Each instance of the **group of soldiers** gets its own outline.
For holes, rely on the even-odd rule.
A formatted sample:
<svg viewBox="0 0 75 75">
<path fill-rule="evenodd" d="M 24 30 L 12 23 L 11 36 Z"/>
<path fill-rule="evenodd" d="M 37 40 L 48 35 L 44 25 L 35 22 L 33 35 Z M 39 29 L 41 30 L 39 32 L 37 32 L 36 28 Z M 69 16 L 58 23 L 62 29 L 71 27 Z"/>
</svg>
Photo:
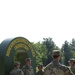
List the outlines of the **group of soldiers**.
<svg viewBox="0 0 75 75">
<path fill-rule="evenodd" d="M 67 67 L 67 66 L 60 64 L 59 60 L 60 60 L 61 55 L 59 50 L 53 50 L 52 55 L 53 61 L 46 66 L 43 72 L 42 68 L 43 70 L 43 65 L 38 65 L 38 73 L 37 71 L 36 75 L 75 75 L 75 59 L 71 59 L 68 61 L 70 66 L 70 68 Z M 35 75 L 34 72 L 33 67 L 31 65 L 31 59 L 29 58 L 27 58 L 25 62 L 25 64 L 22 68 L 21 70 L 20 67 L 20 62 L 15 62 L 14 64 L 14 68 L 10 73 L 10 75 Z"/>
<path fill-rule="evenodd" d="M 14 68 L 10 73 L 10 75 L 34 75 L 34 71 L 32 66 L 31 65 L 31 60 L 32 59 L 28 58 L 25 60 L 25 64 L 22 68 L 21 70 L 20 67 L 20 62 L 16 61 L 14 63 Z"/>
</svg>

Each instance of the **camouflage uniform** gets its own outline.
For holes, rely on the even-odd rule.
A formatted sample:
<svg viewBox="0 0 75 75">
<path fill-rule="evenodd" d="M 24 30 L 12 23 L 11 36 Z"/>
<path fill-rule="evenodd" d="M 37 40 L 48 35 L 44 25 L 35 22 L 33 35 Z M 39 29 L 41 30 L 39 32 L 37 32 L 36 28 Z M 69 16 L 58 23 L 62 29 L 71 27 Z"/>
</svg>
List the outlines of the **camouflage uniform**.
<svg viewBox="0 0 75 75">
<path fill-rule="evenodd" d="M 22 70 L 24 73 L 24 75 L 34 75 L 34 71 L 32 66 L 24 65 L 26 66 L 23 66 Z M 31 59 L 29 58 L 28 57 L 25 61 L 25 62 L 30 61 L 31 63 Z"/>
<path fill-rule="evenodd" d="M 73 75 L 69 69 L 70 68 L 65 67 L 67 66 L 61 65 L 58 61 L 54 61 L 50 63 L 45 69 L 45 75 Z"/>
<path fill-rule="evenodd" d="M 71 71 L 75 74 L 75 65 L 71 67 Z"/>
<path fill-rule="evenodd" d="M 20 65 L 20 62 L 16 62 L 18 61 L 14 62 L 14 68 L 10 73 L 10 75 L 24 75 L 23 71 L 20 69 L 19 70 L 20 66 L 18 67 L 16 66 Z"/>
<path fill-rule="evenodd" d="M 32 67 L 33 66 L 23 66 L 22 71 L 23 69 L 24 75 L 34 75 L 34 71 Z"/>
<path fill-rule="evenodd" d="M 69 68 L 65 66 L 60 64 L 58 60 L 54 60 L 49 64 L 47 65 L 44 71 L 44 75 L 73 75 L 69 69 Z M 57 54 L 59 57 L 59 54 L 60 56 L 59 51 L 55 51 L 54 50 L 53 55 L 55 55 L 56 58 Z M 53 57 L 53 59 L 54 59 L 54 58 Z"/>
<path fill-rule="evenodd" d="M 16 69 L 13 69 L 10 73 L 10 75 L 24 75 L 23 71 L 20 69 L 14 68 Z"/>
</svg>

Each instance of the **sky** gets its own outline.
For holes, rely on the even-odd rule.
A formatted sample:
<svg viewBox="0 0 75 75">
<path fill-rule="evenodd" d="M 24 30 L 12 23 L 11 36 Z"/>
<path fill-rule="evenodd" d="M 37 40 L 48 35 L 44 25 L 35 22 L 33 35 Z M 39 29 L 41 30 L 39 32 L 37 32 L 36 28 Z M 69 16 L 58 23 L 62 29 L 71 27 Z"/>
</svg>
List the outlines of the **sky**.
<svg viewBox="0 0 75 75">
<path fill-rule="evenodd" d="M 4 39 L 11 38 L 19 37 L 19 36 L 27 38 L 29 41 L 34 42 L 42 41 L 44 37 L 45 38 L 51 37 L 55 43 L 55 44 L 61 48 L 61 47 L 65 40 L 69 41 L 69 42 L 73 39 L 71 38 L 75 38 L 75 0 L 0 0 L 0 44 Z"/>
</svg>

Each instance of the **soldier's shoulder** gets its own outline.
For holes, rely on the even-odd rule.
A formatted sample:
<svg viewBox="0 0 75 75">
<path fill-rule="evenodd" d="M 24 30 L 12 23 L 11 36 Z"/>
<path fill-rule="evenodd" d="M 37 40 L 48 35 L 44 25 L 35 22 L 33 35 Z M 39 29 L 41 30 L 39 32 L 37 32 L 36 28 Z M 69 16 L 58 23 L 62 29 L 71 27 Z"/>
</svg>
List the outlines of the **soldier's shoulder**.
<svg viewBox="0 0 75 75">
<path fill-rule="evenodd" d="M 61 63 L 61 67 L 66 69 L 70 69 L 68 67 L 62 64 Z"/>
<path fill-rule="evenodd" d="M 17 69 L 17 73 L 20 75 L 24 75 L 23 71 L 21 69 Z"/>
<path fill-rule="evenodd" d="M 13 69 L 10 73 L 10 75 L 13 75 L 15 73 L 16 74 L 18 72 L 17 69 Z"/>
<path fill-rule="evenodd" d="M 31 66 L 28 68 L 33 69 L 33 67 Z"/>
<path fill-rule="evenodd" d="M 10 71 L 10 75 L 14 70 L 14 69 Z"/>
<path fill-rule="evenodd" d="M 15 71 L 16 71 L 16 69 L 12 69 L 14 70 L 11 70 L 11 73 Z"/>
<path fill-rule="evenodd" d="M 25 64 L 22 68 L 22 70 L 25 70 L 26 68 Z"/>
<path fill-rule="evenodd" d="M 26 65 L 22 66 L 25 67 L 26 67 Z"/>
<path fill-rule="evenodd" d="M 60 70 L 61 69 L 64 71 L 68 71 L 70 69 L 66 66 L 61 64 L 60 66 Z"/>
<path fill-rule="evenodd" d="M 51 68 L 53 64 L 51 63 L 53 62 L 50 63 L 46 66 L 44 70 L 49 69 Z"/>
<path fill-rule="evenodd" d="M 19 71 L 23 71 L 21 69 L 17 69 Z"/>
</svg>

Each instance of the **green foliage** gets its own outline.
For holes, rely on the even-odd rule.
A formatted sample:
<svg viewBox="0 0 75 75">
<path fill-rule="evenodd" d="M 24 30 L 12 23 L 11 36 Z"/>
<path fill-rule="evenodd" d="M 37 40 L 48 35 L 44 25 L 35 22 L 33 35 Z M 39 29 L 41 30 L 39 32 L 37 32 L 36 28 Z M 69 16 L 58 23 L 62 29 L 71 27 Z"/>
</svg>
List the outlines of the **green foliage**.
<svg viewBox="0 0 75 75">
<path fill-rule="evenodd" d="M 69 60 L 71 56 L 70 53 L 70 47 L 68 42 L 66 40 L 63 45 L 61 50 L 62 50 L 64 57 L 64 64 L 67 65 L 68 64 L 68 60 Z"/>
<path fill-rule="evenodd" d="M 65 41 L 61 49 L 63 53 L 63 59 L 64 57 L 63 61 L 64 59 L 64 64 L 67 65 L 68 65 L 68 62 L 70 58 L 75 58 L 75 40 L 73 38 L 71 43 L 70 43 L 67 41 Z"/>
<path fill-rule="evenodd" d="M 47 53 L 46 46 L 39 42 L 37 43 L 32 43 L 33 46 L 35 51 L 36 51 L 36 65 L 37 65 L 43 62 L 42 60 L 43 56 L 45 58 L 47 58 L 46 53 Z"/>
<path fill-rule="evenodd" d="M 36 43 L 32 43 L 36 52 L 36 62 L 37 66 L 39 63 L 44 63 L 42 64 L 46 65 L 52 61 L 52 51 L 55 50 L 59 50 L 61 49 L 57 46 L 56 45 L 54 41 L 53 42 L 52 38 L 48 37 L 50 38 L 43 38 L 43 40 L 40 44 L 40 42 Z M 72 39 L 72 42 L 65 41 L 63 45 L 62 44 L 61 53 L 61 60 L 60 60 L 63 64 L 68 65 L 68 62 L 70 58 L 75 58 L 75 39 Z"/>
<path fill-rule="evenodd" d="M 40 44 L 40 42 L 36 43 L 32 43 L 33 46 L 36 52 L 36 65 L 40 64 L 41 63 L 44 65 L 46 65 L 52 61 L 52 51 L 55 49 L 59 49 L 59 47 L 55 45 L 55 44 L 52 39 L 53 38 L 48 37 L 50 38 L 43 38 L 43 40 Z"/>
<path fill-rule="evenodd" d="M 47 56 L 46 54 L 47 58 L 48 59 L 43 59 L 43 62 L 45 60 L 46 61 L 45 64 L 46 65 L 52 61 L 52 51 L 56 49 L 59 49 L 55 44 L 52 39 L 53 38 L 48 37 L 50 38 L 43 38 L 43 45 L 45 45 L 47 50 Z"/>
<path fill-rule="evenodd" d="M 70 51 L 72 56 L 70 57 L 75 58 L 75 39 L 72 39 L 72 42 L 70 44 Z"/>
</svg>

